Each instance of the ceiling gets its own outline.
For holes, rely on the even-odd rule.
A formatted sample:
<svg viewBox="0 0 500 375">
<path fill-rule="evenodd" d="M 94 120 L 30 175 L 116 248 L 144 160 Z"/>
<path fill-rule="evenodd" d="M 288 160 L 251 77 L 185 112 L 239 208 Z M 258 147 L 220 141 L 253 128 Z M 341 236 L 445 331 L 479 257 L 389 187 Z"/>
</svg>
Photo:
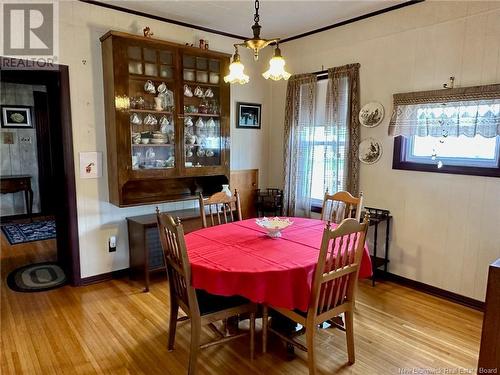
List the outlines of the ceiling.
<svg viewBox="0 0 500 375">
<path fill-rule="evenodd" d="M 334 0 L 306 1 L 260 0 L 260 23 L 262 27 L 261 36 L 265 38 L 287 38 L 344 21 L 406 2 L 405 0 L 382 0 L 360 1 Z M 254 11 L 254 2 L 250 0 L 222 1 L 199 1 L 181 0 L 153 1 L 115 0 L 105 2 L 116 6 L 198 26 L 204 27 L 236 35 L 251 37 Z"/>
</svg>

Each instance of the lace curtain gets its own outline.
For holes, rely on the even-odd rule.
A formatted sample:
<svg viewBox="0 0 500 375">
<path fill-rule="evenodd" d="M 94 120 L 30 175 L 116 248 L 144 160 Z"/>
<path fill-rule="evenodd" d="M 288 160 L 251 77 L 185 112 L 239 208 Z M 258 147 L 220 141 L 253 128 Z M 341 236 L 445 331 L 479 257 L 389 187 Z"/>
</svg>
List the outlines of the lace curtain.
<svg viewBox="0 0 500 375">
<path fill-rule="evenodd" d="M 389 126 L 389 135 L 396 136 L 431 136 L 435 137 L 450 136 L 457 137 L 461 135 L 472 137 L 479 135 L 490 138 L 500 135 L 500 84 L 463 88 L 438 90 L 394 95 L 394 107 Z"/>
<path fill-rule="evenodd" d="M 310 216 L 312 176 L 314 155 L 314 147 L 310 147 L 314 140 L 314 120 L 315 110 L 316 76 L 312 74 L 293 75 L 288 81 L 285 113 L 284 146 L 284 157 L 285 161 L 284 170 L 284 203 L 285 213 L 289 216 Z"/>
<path fill-rule="evenodd" d="M 359 161 L 358 157 L 360 138 L 360 126 L 358 117 L 359 109 L 359 64 L 350 64 L 329 69 L 328 74 L 329 78 L 327 91 L 326 108 L 326 122 L 325 131 L 330 147 L 325 158 L 325 188 L 332 194 L 337 191 L 344 190 L 348 191 L 356 197 L 359 193 Z"/>
</svg>

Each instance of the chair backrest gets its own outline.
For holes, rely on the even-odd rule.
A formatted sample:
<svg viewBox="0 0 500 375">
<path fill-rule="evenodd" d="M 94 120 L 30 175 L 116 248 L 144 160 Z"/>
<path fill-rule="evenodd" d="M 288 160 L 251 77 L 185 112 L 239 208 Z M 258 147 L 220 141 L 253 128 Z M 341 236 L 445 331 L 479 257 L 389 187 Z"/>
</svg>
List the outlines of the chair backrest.
<svg viewBox="0 0 500 375">
<path fill-rule="evenodd" d="M 208 227 L 207 214 L 209 214 L 210 226 L 218 225 L 236 221 L 242 220 L 240 198 L 236 188 L 234 194 L 230 197 L 224 192 L 217 192 L 208 198 L 204 198 L 200 192 L 199 199 L 200 214 L 202 221 L 203 228 Z M 237 218 L 235 218 L 234 211 L 236 211 Z"/>
<path fill-rule="evenodd" d="M 188 258 L 184 235 L 183 227 L 179 218 L 175 219 L 170 215 L 166 213 L 160 213 L 157 207 L 157 221 L 165 262 L 167 269 L 171 297 L 174 296 L 182 309 L 188 314 L 193 309 L 198 309 L 195 290 L 191 285 L 191 270 Z"/>
<path fill-rule="evenodd" d="M 325 313 L 345 303 L 354 301 L 356 286 L 368 228 L 369 216 L 366 215 L 362 224 L 353 218 L 344 219 L 337 228 L 332 230 L 329 222 L 324 230 L 320 253 L 314 276 L 310 303 L 309 312 L 318 315 Z"/>
<path fill-rule="evenodd" d="M 327 190 L 324 198 L 322 210 L 321 219 L 326 221 L 330 221 L 339 224 L 343 219 L 354 217 L 358 222 L 360 221 L 361 211 L 363 204 L 363 195 L 362 191 L 359 198 L 354 197 L 348 191 L 340 191 L 330 196 Z"/>
</svg>

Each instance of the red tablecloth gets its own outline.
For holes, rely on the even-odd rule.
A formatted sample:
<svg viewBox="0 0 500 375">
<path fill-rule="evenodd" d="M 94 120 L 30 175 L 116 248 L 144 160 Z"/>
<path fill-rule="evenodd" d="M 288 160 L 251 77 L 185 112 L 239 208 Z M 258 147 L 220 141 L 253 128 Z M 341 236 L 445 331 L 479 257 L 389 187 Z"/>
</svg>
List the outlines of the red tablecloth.
<svg viewBox="0 0 500 375">
<path fill-rule="evenodd" d="M 319 220 L 300 218 L 290 218 L 294 223 L 283 231 L 280 239 L 274 239 L 265 235 L 266 231 L 255 224 L 255 218 L 238 222 L 202 229 L 186 235 L 186 244 L 192 272 L 192 285 L 196 288 L 205 290 L 213 294 L 226 296 L 240 295 L 258 303 L 266 303 L 279 307 L 307 311 L 313 274 L 318 257 L 325 223 Z M 359 274 L 361 278 L 372 276 L 371 261 L 366 245 Z"/>
</svg>

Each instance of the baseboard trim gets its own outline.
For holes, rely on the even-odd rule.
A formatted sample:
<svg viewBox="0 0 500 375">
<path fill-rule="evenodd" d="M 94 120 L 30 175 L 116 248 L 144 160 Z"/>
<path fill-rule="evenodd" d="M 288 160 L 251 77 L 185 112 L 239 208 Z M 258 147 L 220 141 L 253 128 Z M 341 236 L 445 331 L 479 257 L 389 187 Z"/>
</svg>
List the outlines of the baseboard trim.
<svg viewBox="0 0 500 375">
<path fill-rule="evenodd" d="M 82 278 L 81 277 L 80 281 L 77 286 L 85 286 L 105 281 L 108 281 L 114 279 L 122 278 L 129 275 L 129 268 L 125 268 L 127 269 L 123 269 L 106 273 L 96 275 L 88 277 Z"/>
<path fill-rule="evenodd" d="M 381 270 L 376 270 L 376 277 L 399 284 L 425 293 L 445 299 L 452 302 L 484 312 L 485 303 L 481 301 L 452 292 L 436 287 L 417 281 L 413 280 L 388 272 L 387 273 Z"/>
</svg>

